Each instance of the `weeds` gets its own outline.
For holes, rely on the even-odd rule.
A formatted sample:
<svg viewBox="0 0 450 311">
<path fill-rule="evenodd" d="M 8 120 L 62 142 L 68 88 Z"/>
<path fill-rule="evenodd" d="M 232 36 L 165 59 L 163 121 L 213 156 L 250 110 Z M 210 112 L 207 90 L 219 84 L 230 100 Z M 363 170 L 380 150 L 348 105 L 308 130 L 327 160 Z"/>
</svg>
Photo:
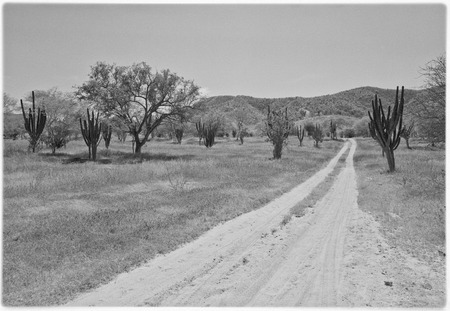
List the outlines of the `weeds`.
<svg viewBox="0 0 450 311">
<path fill-rule="evenodd" d="M 63 164 L 67 159 L 88 157 L 82 141 L 71 142 L 63 154 L 55 155 L 21 153 L 22 141 L 8 142 L 4 155 L 3 224 L 3 303 L 9 306 L 52 305 L 64 303 L 79 293 L 109 281 L 116 275 L 152 258 L 158 253 L 166 253 L 195 238 L 215 225 L 260 207 L 308 178 L 332 158 L 343 144 L 336 142 L 324 142 L 322 150 L 307 147 L 309 142 L 305 142 L 303 148 L 292 148 L 286 152 L 281 161 L 268 161 L 272 147 L 259 138 L 248 138 L 244 149 L 233 142 L 222 141 L 206 152 L 196 144 L 175 145 L 164 141 L 146 143 L 141 158 L 130 154 L 130 144 L 111 143 L 108 153 L 99 150 L 98 157 L 108 156 L 112 163 L 105 165 L 90 162 Z M 186 189 L 194 183 L 196 188 Z M 147 150 L 159 150 L 155 154 Z"/>
<path fill-rule="evenodd" d="M 175 191 L 184 191 L 186 188 L 187 179 L 186 179 L 183 168 L 183 162 L 178 161 L 176 162 L 172 162 L 169 164 L 165 164 L 166 173 L 167 171 L 166 176 L 169 182 L 171 188 Z"/>
<path fill-rule="evenodd" d="M 391 245 L 401 247 L 415 256 L 425 260 L 434 260 L 438 255 L 438 250 L 443 248 L 445 244 L 445 151 L 430 151 L 414 147 L 415 141 L 410 142 L 414 150 L 410 150 L 401 145 L 396 151 L 397 171 L 392 174 L 386 174 L 384 159 L 381 155 L 375 142 L 368 139 L 359 139 L 355 165 L 358 177 L 359 192 L 358 203 L 361 209 L 371 212 L 381 223 L 384 231 L 388 237 Z M 380 203 L 380 197 L 386 198 Z"/>
</svg>

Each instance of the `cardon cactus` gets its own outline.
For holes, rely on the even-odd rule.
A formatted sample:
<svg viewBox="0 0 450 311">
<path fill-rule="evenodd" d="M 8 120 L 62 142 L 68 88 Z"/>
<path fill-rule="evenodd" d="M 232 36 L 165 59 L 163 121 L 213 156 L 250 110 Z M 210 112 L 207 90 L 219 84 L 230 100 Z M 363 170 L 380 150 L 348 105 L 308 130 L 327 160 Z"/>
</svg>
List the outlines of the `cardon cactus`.
<svg viewBox="0 0 450 311">
<path fill-rule="evenodd" d="M 297 136 L 299 140 L 300 146 L 302 146 L 302 142 L 304 137 L 305 131 L 304 127 L 302 127 L 301 125 L 297 127 L 296 132 Z"/>
<path fill-rule="evenodd" d="M 337 124 L 331 120 L 330 123 L 330 133 L 331 139 L 336 140 L 337 138 Z"/>
<path fill-rule="evenodd" d="M 197 123 L 196 124 L 197 130 L 199 134 L 200 139 L 199 144 L 202 138 L 204 142 L 204 145 L 208 148 L 212 147 L 214 145 L 216 133 L 219 127 L 219 124 L 215 122 L 208 122 L 207 126 L 204 122 L 202 125 L 201 121 Z"/>
<path fill-rule="evenodd" d="M 99 112 L 95 118 L 93 110 L 90 117 L 89 109 L 87 109 L 87 121 L 79 119 L 82 135 L 85 142 L 89 149 L 89 160 L 92 156 L 93 161 L 96 161 L 96 157 L 97 147 L 101 140 L 102 127 L 98 120 L 99 116 Z"/>
<path fill-rule="evenodd" d="M 396 150 L 400 142 L 401 136 L 403 131 L 402 124 L 404 101 L 404 88 L 402 85 L 401 95 L 399 99 L 399 87 L 397 87 L 395 102 L 393 109 L 391 111 L 391 106 L 388 107 L 388 112 L 386 117 L 380 98 L 379 100 L 377 95 L 375 95 L 375 99 L 372 103 L 372 114 L 368 111 L 370 122 L 368 125 L 370 133 L 373 139 L 377 141 L 386 155 L 390 172 L 395 171 L 395 165 L 394 150 Z"/>
<path fill-rule="evenodd" d="M 32 108 L 33 109 L 29 108 L 28 118 L 26 115 L 22 99 L 21 101 L 20 99 L 22 112 L 24 120 L 24 126 L 30 137 L 29 141 L 30 143 L 30 148 L 34 154 L 35 150 L 36 152 L 36 147 L 39 141 L 41 135 L 44 129 L 46 122 L 46 116 L 45 109 L 40 110 L 39 106 L 36 115 L 35 102 L 35 98 L 34 91 L 32 91 Z"/>
<path fill-rule="evenodd" d="M 319 142 L 322 142 L 323 140 L 324 135 L 322 129 L 320 125 L 316 123 L 314 131 L 312 136 L 315 142 L 315 147 L 319 147 Z"/>
</svg>

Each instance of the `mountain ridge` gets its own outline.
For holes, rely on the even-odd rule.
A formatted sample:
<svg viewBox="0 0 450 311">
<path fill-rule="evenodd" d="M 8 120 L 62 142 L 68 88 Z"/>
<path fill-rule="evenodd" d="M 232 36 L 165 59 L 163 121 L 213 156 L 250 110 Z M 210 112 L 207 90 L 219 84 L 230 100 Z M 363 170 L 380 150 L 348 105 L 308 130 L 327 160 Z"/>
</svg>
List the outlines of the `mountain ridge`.
<svg viewBox="0 0 450 311">
<path fill-rule="evenodd" d="M 323 115 L 340 115 L 361 118 L 367 115 L 367 111 L 371 108 L 371 103 L 376 93 L 380 99 L 384 106 L 391 105 L 395 102 L 396 89 L 386 89 L 370 86 L 366 86 L 343 91 L 337 93 L 311 97 L 302 97 L 298 96 L 294 97 L 276 98 L 260 98 L 244 95 L 221 95 L 208 97 L 197 103 L 197 107 L 209 110 L 218 110 L 218 112 L 227 112 L 225 110 L 232 110 L 244 105 L 249 105 L 258 110 L 261 114 L 265 115 L 269 105 L 274 109 L 288 108 L 290 116 L 294 119 L 304 119 L 302 118 Z M 425 90 L 419 90 L 405 89 L 405 107 L 415 100 Z M 223 106 L 229 109 L 223 109 Z"/>
</svg>

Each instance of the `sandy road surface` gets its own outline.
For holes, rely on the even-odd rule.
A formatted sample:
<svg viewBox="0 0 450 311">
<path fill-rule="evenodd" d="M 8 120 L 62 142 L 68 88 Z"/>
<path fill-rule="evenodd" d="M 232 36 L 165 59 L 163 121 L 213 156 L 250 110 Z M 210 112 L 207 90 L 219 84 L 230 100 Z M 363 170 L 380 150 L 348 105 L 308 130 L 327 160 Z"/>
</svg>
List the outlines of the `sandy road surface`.
<svg viewBox="0 0 450 311">
<path fill-rule="evenodd" d="M 171 253 L 159 256 L 133 271 L 119 275 L 115 280 L 79 297 L 68 304 L 74 306 L 268 306 L 362 306 L 371 305 L 390 306 L 400 305 L 401 293 L 394 300 L 392 289 L 384 286 L 385 275 L 377 246 L 384 242 L 378 231 L 376 222 L 358 209 L 356 177 L 353 165 L 353 157 L 357 143 L 350 139 L 328 165 L 305 182 L 260 209 L 247 213 L 214 228 L 192 242 Z M 329 192 L 300 218 L 293 218 L 285 226 L 280 227 L 281 221 L 291 208 L 306 197 L 334 168 L 337 162 L 350 145 L 350 150 L 344 167 L 336 178 Z"/>
<path fill-rule="evenodd" d="M 292 207 L 306 197 L 334 168 L 338 160 L 351 144 L 347 173 L 341 174 L 336 185 L 348 185 L 354 191 L 351 160 L 356 145 L 353 140 L 346 143 L 337 155 L 331 160 L 327 166 L 300 185 L 260 209 L 245 214 L 218 226 L 204 234 L 198 239 L 169 254 L 158 256 L 146 264 L 128 273 L 121 274 L 112 282 L 80 296 L 68 304 L 89 306 L 100 305 L 118 306 L 161 305 L 183 305 L 187 306 L 218 305 L 277 304 L 277 299 L 271 297 L 271 286 L 277 287 L 276 282 L 283 282 L 286 278 L 285 274 L 292 275 L 290 265 L 305 265 L 304 259 L 311 263 L 316 262 L 315 256 L 328 259 L 330 250 L 318 248 L 314 245 L 334 245 L 336 241 L 334 235 L 326 234 L 337 216 L 318 211 L 301 218 L 302 222 L 292 221 L 283 230 L 273 231 Z M 319 286 L 323 273 L 318 273 L 314 278 L 308 271 L 320 271 L 312 264 L 301 270 Z M 327 201 L 343 200 L 345 196 L 336 189 L 337 198 L 329 197 Z M 309 291 L 304 295 L 311 304 L 316 294 Z M 331 250 L 332 253 L 342 253 L 341 246 L 336 250 Z M 291 303 L 291 299 L 283 298 L 282 300 Z M 335 230 L 343 231 L 339 224 Z M 311 237 L 317 240 L 311 243 Z M 292 292 L 287 288 L 285 293 Z"/>
</svg>

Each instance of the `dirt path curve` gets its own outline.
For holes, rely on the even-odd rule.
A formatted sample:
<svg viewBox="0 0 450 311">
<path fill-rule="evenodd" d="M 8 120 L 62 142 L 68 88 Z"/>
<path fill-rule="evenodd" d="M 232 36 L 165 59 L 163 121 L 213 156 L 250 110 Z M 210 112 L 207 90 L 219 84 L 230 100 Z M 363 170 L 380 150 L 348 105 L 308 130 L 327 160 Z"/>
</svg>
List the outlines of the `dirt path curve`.
<svg viewBox="0 0 450 311">
<path fill-rule="evenodd" d="M 247 213 L 214 228 L 203 235 L 198 239 L 166 255 L 158 256 L 146 264 L 128 273 L 121 274 L 113 281 L 79 297 L 68 304 L 72 306 L 140 306 L 146 305 L 191 306 L 333 306 L 341 305 L 339 289 L 341 282 L 345 235 L 347 231 L 347 220 L 357 208 L 357 196 L 355 172 L 353 166 L 353 157 L 357 143 L 351 138 L 326 167 L 300 185 L 260 209 Z M 280 223 L 289 210 L 307 196 L 330 173 L 350 145 L 350 151 L 347 157 L 345 167 L 338 175 L 330 191 L 311 209 L 302 218 L 294 218 L 280 229 Z"/>
</svg>

